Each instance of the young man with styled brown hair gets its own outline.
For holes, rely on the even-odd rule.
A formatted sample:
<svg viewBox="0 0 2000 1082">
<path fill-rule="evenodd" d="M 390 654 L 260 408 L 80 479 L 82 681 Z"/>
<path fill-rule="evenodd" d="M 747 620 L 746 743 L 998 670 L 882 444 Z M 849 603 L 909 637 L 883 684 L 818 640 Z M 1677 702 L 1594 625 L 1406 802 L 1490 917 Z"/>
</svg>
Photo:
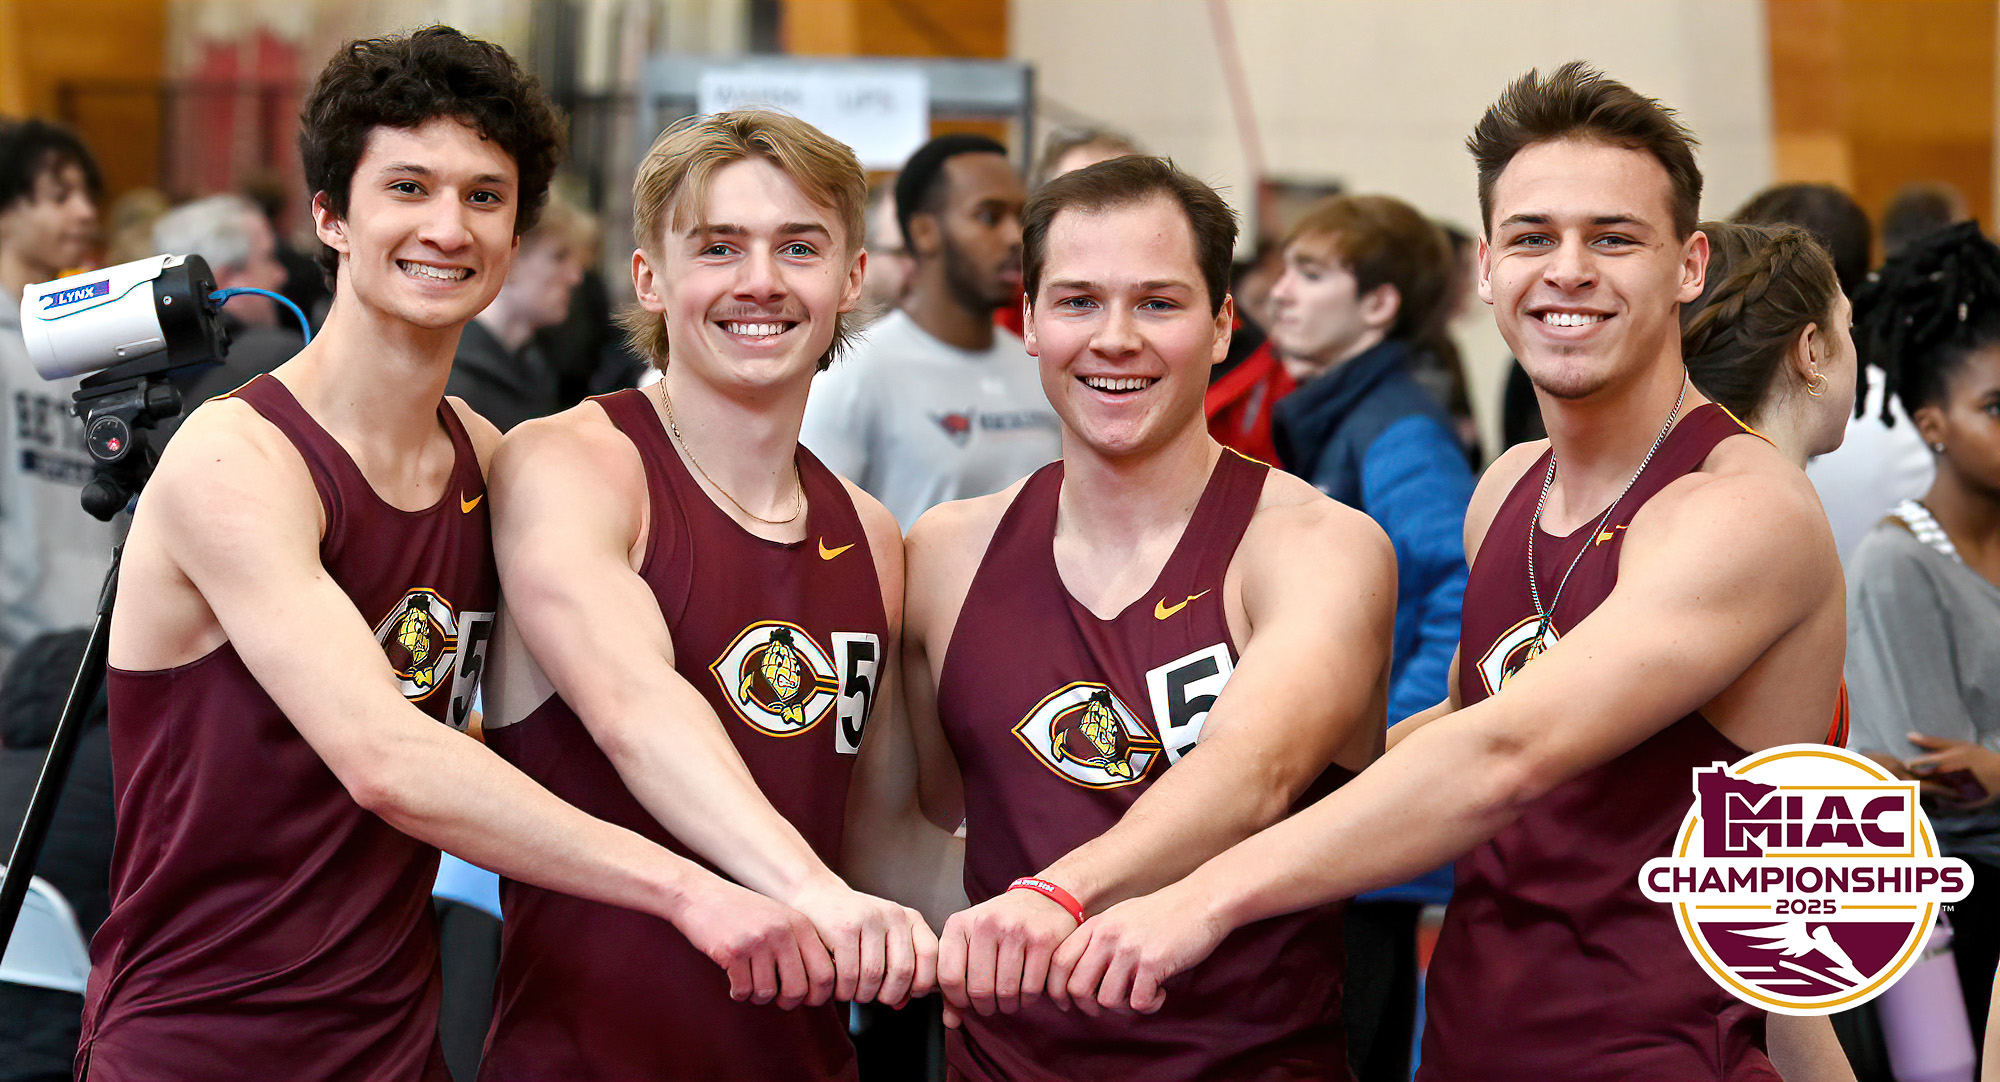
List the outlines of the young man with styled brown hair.
<svg viewBox="0 0 2000 1082">
<path fill-rule="evenodd" d="M 864 176 L 852 151 L 800 120 L 773 112 L 745 111 L 699 117 L 662 133 L 635 178 L 632 337 L 661 373 L 652 386 L 607 395 L 511 430 L 494 459 L 495 546 L 508 602 L 488 691 L 487 739 L 501 754 L 576 806 L 712 866 L 805 915 L 834 962 L 797 993 L 792 976 L 760 966 L 753 974 L 759 1004 L 778 992 L 781 1011 L 741 1001 L 694 945 L 672 929 L 595 901 L 510 881 L 503 884 L 504 925 L 494 1020 L 481 1079 L 833 1080 L 856 1077 L 841 1002 L 900 1003 L 930 990 L 936 945 L 921 914 L 853 890 L 837 875 L 849 783 L 896 639 L 903 583 L 900 530 L 880 504 L 829 471 L 797 439 L 813 377 L 840 348 L 862 283 Z"/>
<path fill-rule="evenodd" d="M 1450 697 L 1392 732 L 1390 753 L 1334 795 L 1227 852 L 1175 885 L 1100 916 L 1066 944 L 1049 979 L 1104 1006 L 1150 1011 L 1174 1000 L 1160 982 L 1197 964 L 1230 929 L 1390 883 L 1456 857 L 1456 889 L 1432 964 L 1420 1080 L 1650 1079 L 1847 1077 L 1825 1021 L 1766 1014 L 1726 994 L 1686 952 L 1668 907 L 1642 897 L 1636 875 L 1647 858 L 1664 855 L 1692 800 L 1691 770 L 1767 747 L 1822 738 L 1839 689 L 1844 621 L 1838 561 L 1812 489 L 1798 469 L 1687 385 L 1676 311 L 1701 293 L 1708 245 L 1694 228 L 1701 184 L 1691 138 L 1665 107 L 1577 62 L 1515 81 L 1479 123 L 1470 142 L 1481 176 L 1480 291 L 1535 384 L 1552 439 L 1514 448 L 1486 472 L 1466 519 L 1466 551 L 1475 556 Z"/>
<path fill-rule="evenodd" d="M 1042 389 L 1062 421 L 1063 458 L 997 494 L 937 506 L 910 531 L 905 664 L 910 738 L 905 793 L 921 778 L 923 810 L 937 823 L 965 822 L 963 890 L 973 904 L 944 926 L 938 981 L 961 1026 L 948 1049 L 953 1075 L 971 1080 L 1179 1080 L 1289 1076 L 1298 1063 L 1344 1064 L 1338 1013 L 1340 907 L 1321 907 L 1244 930 L 1221 947 L 1222 964 L 1195 976 L 1169 1017 L 1149 1020 L 1067 1013 L 1041 995 L 1054 951 L 1088 914 L 1168 883 L 1363 768 L 1380 747 L 1394 589 L 1393 555 L 1379 528 L 1296 479 L 1226 450 L 1209 436 L 1201 407 L 1210 368 L 1226 354 L 1234 310 L 1226 289 L 1235 218 L 1217 193 L 1160 158 L 1126 156 L 1058 177 L 1030 198 L 1023 221 L 1028 348 L 1038 359 Z M 908 891 L 930 887 L 940 849 L 903 843 Z"/>
<path fill-rule="evenodd" d="M 501 873 L 669 920 L 727 970 L 744 996 L 779 959 L 823 950 L 804 917 L 560 801 L 466 735 L 497 598 L 483 465 L 499 434 L 443 391 L 460 329 L 493 298 L 541 201 L 561 143 L 558 118 L 535 82 L 499 47 L 435 26 L 410 35 L 351 42 L 327 65 L 305 106 L 300 141 L 335 299 L 320 334 L 292 361 L 192 413 L 164 454 L 133 521 L 111 633 L 108 685 L 118 819 L 110 915 L 96 936 L 76 1073 L 94 1080 L 449 1079 L 438 1042 L 438 940 L 430 896 L 440 846 Z"/>
</svg>

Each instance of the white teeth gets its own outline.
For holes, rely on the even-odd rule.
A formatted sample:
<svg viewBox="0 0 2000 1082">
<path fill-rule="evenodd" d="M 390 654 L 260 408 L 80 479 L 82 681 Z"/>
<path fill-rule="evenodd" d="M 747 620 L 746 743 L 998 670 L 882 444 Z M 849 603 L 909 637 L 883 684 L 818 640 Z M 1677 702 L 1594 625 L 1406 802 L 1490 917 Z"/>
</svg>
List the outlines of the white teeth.
<svg viewBox="0 0 2000 1082">
<path fill-rule="evenodd" d="M 405 272 L 413 275 L 437 280 L 452 281 L 461 280 L 469 274 L 469 268 L 440 268 L 403 260 L 398 264 Z"/>
<path fill-rule="evenodd" d="M 782 333 L 787 328 L 781 323 L 756 323 L 724 322 L 723 327 L 731 333 L 744 336 L 768 336 Z"/>
<path fill-rule="evenodd" d="M 1155 380 L 1142 377 L 1116 378 L 1102 377 L 1084 377 L 1083 381 L 1088 386 L 1101 391 L 1116 392 L 1140 390 L 1150 385 Z"/>
<path fill-rule="evenodd" d="M 1606 317 L 1601 314 L 1594 314 L 1550 312 L 1544 314 L 1542 318 L 1547 325 L 1563 327 L 1575 327 L 1588 325 L 1603 321 Z"/>
</svg>

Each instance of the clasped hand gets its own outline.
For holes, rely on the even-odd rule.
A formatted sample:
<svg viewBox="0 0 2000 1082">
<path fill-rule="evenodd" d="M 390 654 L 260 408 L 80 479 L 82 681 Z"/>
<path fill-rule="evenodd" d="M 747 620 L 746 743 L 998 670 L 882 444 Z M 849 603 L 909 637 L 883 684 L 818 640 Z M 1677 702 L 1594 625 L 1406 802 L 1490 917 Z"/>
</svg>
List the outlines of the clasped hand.
<svg viewBox="0 0 2000 1082">
<path fill-rule="evenodd" d="M 1208 956 L 1228 930 L 1170 887 L 1150 895 L 1121 902 L 1078 926 L 1063 906 L 1033 891 L 1013 889 L 950 917 L 939 945 L 938 986 L 945 999 L 946 1024 L 956 1026 L 967 1010 L 985 1016 L 1014 1013 L 1046 996 L 1060 1009 L 1077 1009 L 1094 1018 L 1104 1011 L 1152 1013 L 1165 1004 L 1164 982 Z"/>
</svg>

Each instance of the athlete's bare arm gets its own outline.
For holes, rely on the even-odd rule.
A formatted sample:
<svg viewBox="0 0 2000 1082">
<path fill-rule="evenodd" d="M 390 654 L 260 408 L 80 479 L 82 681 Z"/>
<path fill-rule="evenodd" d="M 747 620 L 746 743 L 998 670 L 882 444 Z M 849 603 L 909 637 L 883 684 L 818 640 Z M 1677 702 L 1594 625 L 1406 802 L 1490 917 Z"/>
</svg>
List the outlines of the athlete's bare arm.
<svg viewBox="0 0 2000 1082">
<path fill-rule="evenodd" d="M 949 915 L 966 906 L 963 879 L 964 840 L 924 816 L 919 793 L 918 751 L 903 704 L 901 650 L 904 592 L 904 540 L 894 518 L 876 499 L 846 481 L 871 545 L 887 611 L 890 640 L 885 646 L 886 659 L 878 673 L 877 699 L 867 724 L 850 785 L 841 869 L 858 888 L 908 904 L 922 912 L 932 927 L 941 928 Z M 934 980 L 934 957 L 930 958 L 928 976 Z"/>
<path fill-rule="evenodd" d="M 1381 751 L 1395 596 L 1395 556 L 1385 534 L 1366 516 L 1331 501 L 1297 478 L 1274 472 L 1223 583 L 1224 603 L 1241 658 L 1204 723 L 1199 746 L 1153 783 L 1114 827 L 1036 874 L 1069 890 L 1091 913 L 1175 881 L 1212 856 L 1282 818 L 1330 762 L 1358 771 Z M 939 979 L 949 1003 L 983 1013 L 1010 1012 L 1050 987 L 1062 1003 L 1067 972 L 1053 955 L 1076 924 L 1063 908 L 1037 893 L 1007 892 L 952 918 L 940 942 Z"/>
<path fill-rule="evenodd" d="M 670 833 L 738 881 L 807 915 L 834 956 L 837 998 L 870 1002 L 887 989 L 899 1003 L 915 977 L 915 958 L 931 935 L 917 912 L 849 889 L 765 798 L 706 699 L 674 669 L 673 643 L 657 600 L 639 571 L 649 535 L 647 481 L 636 449 L 593 401 L 556 416 L 522 424 L 503 440 L 492 470 L 494 541 L 512 631 L 494 643 L 501 652 L 524 646 L 531 658 L 508 657 L 499 665 L 535 665 L 580 718 L 632 794 Z M 488 725 L 517 720 L 531 703 L 490 704 Z"/>
<path fill-rule="evenodd" d="M 1828 527 L 1804 476 L 1758 440 L 1735 437 L 1719 445 L 1702 471 L 1672 483 L 1643 507 L 1627 532 L 1617 586 L 1599 608 L 1508 682 L 1505 692 L 1424 725 L 1358 778 L 1313 806 L 1225 853 L 1173 887 L 1113 909 L 1078 931 L 1088 953 L 1071 980 L 1073 994 L 1095 994 L 1104 1005 L 1150 1011 L 1164 1002 L 1158 983 L 1206 956 L 1229 929 L 1396 882 L 1451 860 L 1493 835 L 1549 789 L 1615 757 L 1697 708 L 1736 744 L 1749 750 L 1821 738 L 1836 694 L 1844 631 L 1844 600 Z"/>
<path fill-rule="evenodd" d="M 188 419 L 163 457 L 135 516 L 122 571 L 111 661 L 122 668 L 148 670 L 192 662 L 227 643 L 358 804 L 406 833 L 514 879 L 649 913 L 671 921 L 730 974 L 733 997 L 796 1004 L 813 992 L 803 952 L 819 948 L 803 916 L 724 881 L 632 833 L 583 814 L 555 797 L 471 739 L 430 718 L 403 697 L 363 616 L 319 562 L 324 513 L 306 465 L 287 439 L 246 404 L 227 400 L 205 406 Z M 441 433 L 414 472 L 447 475 L 450 450 Z M 491 425 L 471 426 L 476 444 L 490 442 Z"/>
<path fill-rule="evenodd" d="M 1483 473 L 1468 507 L 1463 533 L 1463 542 L 1469 568 L 1473 564 L 1486 533 L 1507 495 L 1525 472 L 1548 446 L 1547 440 L 1536 440 L 1516 445 L 1504 452 Z M 1461 644 L 1454 654 L 1449 672 L 1447 699 L 1425 711 L 1394 723 L 1389 729 L 1386 745 L 1391 750 L 1417 729 L 1462 707 L 1459 678 Z"/>
</svg>

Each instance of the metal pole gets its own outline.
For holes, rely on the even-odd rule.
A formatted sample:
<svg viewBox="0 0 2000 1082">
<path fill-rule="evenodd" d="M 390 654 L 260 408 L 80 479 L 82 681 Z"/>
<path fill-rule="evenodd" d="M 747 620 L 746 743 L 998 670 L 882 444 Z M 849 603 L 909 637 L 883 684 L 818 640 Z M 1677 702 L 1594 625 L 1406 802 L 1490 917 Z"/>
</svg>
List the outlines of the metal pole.
<svg viewBox="0 0 2000 1082">
<path fill-rule="evenodd" d="M 0 881 L 0 946 L 9 942 L 68 777 L 76 746 L 85 728 L 87 718 L 104 682 L 107 658 L 109 621 L 114 603 L 122 545 L 114 549 L 83 658 L 53 736 L 25 818 L 6 865 L 4 881 Z"/>
</svg>

